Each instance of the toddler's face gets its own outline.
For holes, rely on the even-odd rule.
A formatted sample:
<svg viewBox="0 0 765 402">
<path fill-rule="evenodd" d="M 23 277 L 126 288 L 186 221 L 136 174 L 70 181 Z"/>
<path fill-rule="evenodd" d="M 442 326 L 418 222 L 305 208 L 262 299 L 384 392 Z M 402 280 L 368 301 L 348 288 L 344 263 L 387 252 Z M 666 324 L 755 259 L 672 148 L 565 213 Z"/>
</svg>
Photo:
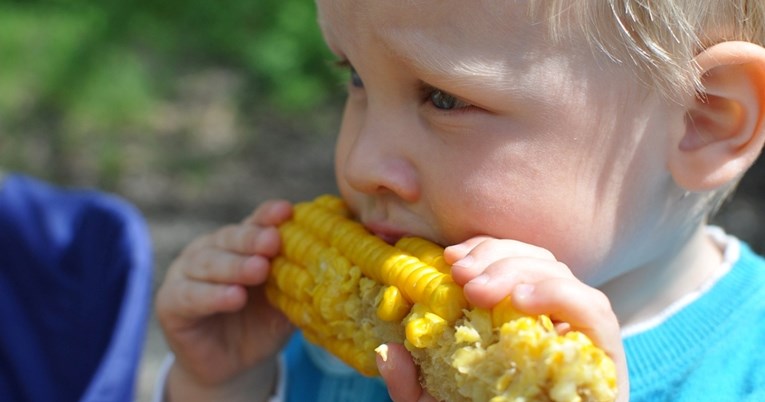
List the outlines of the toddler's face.
<svg viewBox="0 0 765 402">
<path fill-rule="evenodd" d="M 667 148 L 672 145 L 667 133 L 682 130 L 682 112 L 640 88 L 633 74 L 598 58 L 583 40 L 574 39 L 557 45 L 546 40 L 547 26 L 529 21 L 524 2 L 493 2 L 457 0 L 419 1 L 318 0 L 320 24 L 331 51 L 352 66 L 348 98 L 336 150 L 337 179 L 341 193 L 367 226 L 389 240 L 408 234 L 423 236 L 448 246 L 478 234 L 518 240 L 547 248 L 589 284 L 596 285 L 652 257 L 657 250 L 643 238 L 662 241 L 658 233 L 666 222 L 672 182 L 663 162 Z"/>
</svg>

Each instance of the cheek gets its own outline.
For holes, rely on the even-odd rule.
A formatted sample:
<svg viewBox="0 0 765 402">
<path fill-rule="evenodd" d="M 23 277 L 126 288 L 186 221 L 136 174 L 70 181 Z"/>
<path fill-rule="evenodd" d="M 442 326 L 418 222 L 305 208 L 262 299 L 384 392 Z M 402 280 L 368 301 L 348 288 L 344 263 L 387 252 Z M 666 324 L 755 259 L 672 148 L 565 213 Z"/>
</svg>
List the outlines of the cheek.
<svg viewBox="0 0 765 402">
<path fill-rule="evenodd" d="M 613 194 L 598 192 L 598 176 L 584 175 L 580 158 L 564 159 L 559 152 L 542 152 L 529 147 L 519 152 L 482 150 L 484 157 L 479 164 L 457 163 L 454 169 L 442 170 L 438 180 L 430 180 L 431 185 L 438 182 L 438 187 L 430 188 L 430 193 L 445 195 L 430 200 L 431 208 L 439 220 L 437 224 L 444 244 L 455 244 L 477 235 L 482 235 L 516 240 L 548 249 L 559 259 L 569 265 L 577 276 L 587 280 L 605 257 L 610 245 L 616 208 Z"/>
<path fill-rule="evenodd" d="M 343 173 L 345 170 L 346 159 L 348 152 L 348 148 L 346 144 L 343 140 L 342 134 L 340 134 L 336 141 L 334 159 L 334 171 L 336 179 L 338 185 L 344 185 L 344 178 Z"/>
<path fill-rule="evenodd" d="M 358 132 L 358 124 L 359 119 L 355 117 L 357 115 L 347 101 L 343 114 L 341 123 L 335 145 L 334 164 L 336 181 L 342 195 L 348 194 L 349 189 L 348 184 L 344 177 L 346 162 L 352 146 L 355 137 L 354 133 Z"/>
<path fill-rule="evenodd" d="M 439 220 L 438 225 L 447 243 L 459 242 L 476 235 L 488 235 L 501 238 L 509 238 L 539 245 L 548 237 L 547 232 L 555 232 L 554 224 L 562 221 L 552 219 L 550 212 L 557 209 L 550 191 L 545 188 L 547 184 L 532 186 L 536 179 L 527 180 L 523 174 L 502 174 L 501 169 L 490 168 L 485 170 L 463 169 L 454 169 L 448 173 L 440 187 L 431 189 L 436 194 L 445 195 L 430 200 L 432 211 L 445 211 L 437 214 Z"/>
<path fill-rule="evenodd" d="M 482 187 L 481 191 L 468 187 L 469 194 L 460 198 L 452 197 L 442 200 L 439 206 L 448 210 L 459 210 L 467 212 L 446 217 L 443 226 L 451 241 L 456 242 L 481 234 L 499 238 L 515 240 L 547 249 L 559 260 L 567 264 L 575 275 L 586 282 L 592 280 L 605 259 L 606 260 L 613 241 L 614 221 L 610 216 L 612 212 L 603 210 L 598 216 L 593 216 L 591 206 L 596 202 L 588 196 L 554 196 L 554 189 L 548 189 L 548 197 L 540 197 L 530 194 L 501 194 L 496 191 L 496 186 L 488 184 Z M 540 193 L 545 193 L 544 189 L 540 187 Z"/>
</svg>

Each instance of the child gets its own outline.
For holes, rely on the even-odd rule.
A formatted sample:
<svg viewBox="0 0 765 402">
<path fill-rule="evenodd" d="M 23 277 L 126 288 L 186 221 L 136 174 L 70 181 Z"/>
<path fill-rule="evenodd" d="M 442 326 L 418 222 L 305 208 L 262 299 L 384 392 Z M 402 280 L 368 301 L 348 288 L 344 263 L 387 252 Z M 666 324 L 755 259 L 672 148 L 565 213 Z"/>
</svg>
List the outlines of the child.
<svg viewBox="0 0 765 402">
<path fill-rule="evenodd" d="M 367 228 L 388 241 L 415 234 L 449 246 L 444 254 L 470 303 L 489 308 L 508 294 L 524 313 L 549 313 L 563 331 L 570 328 L 587 333 L 618 364 L 620 401 L 755 400 L 765 399 L 765 355 L 760 348 L 765 340 L 765 262 L 744 244 L 707 225 L 707 218 L 761 153 L 765 135 L 765 2 L 711 0 L 613 1 L 423 1 L 413 2 L 318 0 L 319 21 L 328 46 L 350 70 L 349 93 L 336 148 L 336 177 L 340 193 Z M 353 390 L 347 401 L 378 400 L 386 391 L 348 375 L 315 368 L 325 365 L 313 347 L 289 345 L 286 365 L 277 357 L 293 328 L 265 302 L 261 288 L 280 243 L 274 226 L 291 216 L 291 205 L 283 200 L 261 204 L 249 218 L 194 241 L 172 265 L 157 298 L 157 313 L 176 359 L 168 374 L 165 397 L 171 400 L 266 400 L 274 395 L 291 400 L 345 400 L 333 385 Z M 396 401 L 432 400 L 418 385 L 415 366 L 401 347 L 393 345 L 387 362 L 377 361 L 391 398 Z M 296 369 L 314 374 L 300 378 Z"/>
</svg>

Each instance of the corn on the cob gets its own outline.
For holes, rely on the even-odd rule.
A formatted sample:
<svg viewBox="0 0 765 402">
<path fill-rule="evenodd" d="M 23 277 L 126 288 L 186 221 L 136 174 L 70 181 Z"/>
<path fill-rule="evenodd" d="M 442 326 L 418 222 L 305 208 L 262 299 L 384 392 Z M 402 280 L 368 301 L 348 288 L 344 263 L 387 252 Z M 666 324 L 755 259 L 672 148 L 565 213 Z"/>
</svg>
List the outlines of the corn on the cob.
<svg viewBox="0 0 765 402">
<path fill-rule="evenodd" d="M 615 367 L 611 359 L 582 333 L 574 332 L 559 336 L 547 316 L 530 317 L 517 314 L 507 298 L 490 311 L 469 307 L 460 288 L 453 282 L 439 246 L 420 238 L 406 238 L 391 246 L 366 231 L 360 223 L 353 221 L 340 198 L 325 194 L 310 202 L 296 204 L 293 219 L 281 225 L 282 255 L 274 259 L 267 289 L 268 299 L 302 329 L 307 339 L 322 346 L 365 375 L 376 375 L 375 348 L 386 342 L 403 342 L 420 366 L 423 386 L 438 399 L 452 401 L 610 401 L 615 399 L 616 387 Z"/>
</svg>

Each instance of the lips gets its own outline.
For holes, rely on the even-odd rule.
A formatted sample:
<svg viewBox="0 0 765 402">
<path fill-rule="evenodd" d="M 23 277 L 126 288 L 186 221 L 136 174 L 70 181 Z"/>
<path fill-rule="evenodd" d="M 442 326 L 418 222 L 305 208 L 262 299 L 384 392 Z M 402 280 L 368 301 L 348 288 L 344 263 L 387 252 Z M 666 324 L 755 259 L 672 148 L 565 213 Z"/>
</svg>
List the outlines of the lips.
<svg viewBox="0 0 765 402">
<path fill-rule="evenodd" d="M 405 229 L 400 223 L 415 221 L 406 208 L 403 208 L 394 202 L 383 197 L 364 197 L 351 201 L 347 201 L 350 207 L 355 213 L 355 218 L 372 234 L 389 244 L 394 245 L 399 240 L 404 237 L 417 235 L 417 233 Z M 411 228 L 410 224 L 404 225 Z"/>
<path fill-rule="evenodd" d="M 387 243 L 392 245 L 396 243 L 399 239 L 408 235 L 408 233 L 392 226 L 392 225 L 382 222 L 363 222 L 363 224 L 371 233 L 380 238 Z"/>
</svg>

